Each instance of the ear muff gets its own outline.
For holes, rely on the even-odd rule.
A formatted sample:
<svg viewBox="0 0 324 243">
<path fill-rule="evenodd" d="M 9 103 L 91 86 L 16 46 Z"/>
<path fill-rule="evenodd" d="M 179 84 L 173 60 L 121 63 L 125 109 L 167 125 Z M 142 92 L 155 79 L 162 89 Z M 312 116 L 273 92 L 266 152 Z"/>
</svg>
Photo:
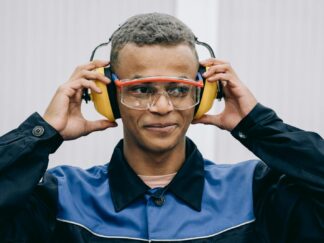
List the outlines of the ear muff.
<svg viewBox="0 0 324 243">
<path fill-rule="evenodd" d="M 106 85 L 99 81 L 94 81 L 101 90 L 103 92 L 99 94 L 92 91 L 90 95 L 96 110 L 110 121 L 114 121 L 119 118 L 120 118 L 120 114 L 118 106 L 116 85 L 113 81 Z M 203 78 L 204 86 L 201 91 L 200 100 L 198 104 L 195 109 L 194 119 L 197 119 L 201 117 L 210 110 L 212 106 L 215 99 L 222 99 L 222 88 L 219 82 L 208 82 Z M 105 68 L 100 68 L 96 69 L 96 71 L 103 74 L 112 81 L 112 74 L 110 66 Z M 200 66 L 198 72 L 202 75 L 208 68 Z"/>
<path fill-rule="evenodd" d="M 120 114 L 117 101 L 117 94 L 116 87 L 113 81 L 112 81 L 107 85 L 99 81 L 94 81 L 99 88 L 101 89 L 102 93 L 99 94 L 94 92 L 91 92 L 90 97 L 91 95 L 91 100 L 93 101 L 95 108 L 98 112 L 107 118 L 108 120 L 113 122 L 116 119 L 120 118 Z M 100 68 L 96 69 L 96 71 L 103 74 L 108 78 L 112 80 L 111 70 L 109 66 L 105 68 Z"/>
<path fill-rule="evenodd" d="M 87 89 L 83 89 L 82 99 L 87 103 L 91 98 L 94 103 L 96 110 L 111 121 L 115 121 L 115 119 L 120 118 L 120 114 L 118 106 L 117 97 L 116 87 L 113 81 L 110 84 L 106 85 L 99 81 L 95 81 L 96 85 L 101 89 L 102 93 L 99 94 L 92 92 L 90 96 Z M 213 102 L 215 98 L 219 100 L 223 97 L 223 89 L 222 85 L 220 81 L 210 83 L 203 79 L 204 84 L 204 88 L 201 90 L 201 94 L 199 104 L 196 106 L 195 111 L 194 118 L 197 119 L 201 117 L 211 109 Z M 215 59 L 215 55 L 210 45 L 204 42 L 198 41 L 198 38 L 195 37 L 195 41 L 197 45 L 201 45 L 208 49 L 211 57 Z M 102 43 L 95 47 L 91 54 L 90 61 L 92 61 L 98 48 L 109 45 L 112 37 L 110 37 L 108 42 Z M 101 73 L 102 73 L 111 80 L 112 80 L 111 70 L 109 66 L 108 68 L 100 68 L 96 70 Z M 200 74 L 203 74 L 206 70 L 206 68 L 200 65 L 199 70 Z M 116 30 L 113 34 L 121 28 L 122 26 Z"/>
<path fill-rule="evenodd" d="M 200 101 L 198 105 L 196 107 L 195 112 L 194 119 L 197 119 L 201 117 L 210 110 L 212 106 L 215 99 L 221 99 L 222 97 L 222 89 L 221 84 L 218 80 L 218 82 L 208 82 L 203 77 L 204 86 L 202 90 L 201 89 Z M 198 72 L 202 75 L 207 69 L 208 71 L 208 67 L 200 66 Z"/>
</svg>

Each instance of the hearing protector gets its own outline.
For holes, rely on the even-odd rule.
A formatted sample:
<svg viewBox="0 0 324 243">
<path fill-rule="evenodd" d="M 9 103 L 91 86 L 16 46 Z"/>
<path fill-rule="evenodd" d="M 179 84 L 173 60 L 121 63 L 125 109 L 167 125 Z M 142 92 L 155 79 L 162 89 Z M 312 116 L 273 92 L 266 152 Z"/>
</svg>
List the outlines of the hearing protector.
<svg viewBox="0 0 324 243">
<path fill-rule="evenodd" d="M 111 82 L 107 85 L 99 81 L 95 81 L 96 85 L 100 88 L 102 92 L 100 94 L 93 92 L 89 95 L 88 89 L 84 89 L 83 92 L 82 99 L 86 101 L 86 104 L 90 100 L 92 100 L 96 109 L 100 114 L 104 116 L 110 121 L 120 118 L 120 114 L 118 106 L 117 97 L 117 89 L 115 83 Z M 213 104 L 214 99 L 222 100 L 223 94 L 223 89 L 222 85 L 220 81 L 214 82 L 207 82 L 203 79 L 204 86 L 201 91 L 200 102 L 196 105 L 194 118 L 197 119 L 201 117 L 210 110 Z M 104 75 L 112 81 L 112 71 L 110 67 L 106 67 L 98 68 L 96 71 Z M 212 58 L 215 58 L 215 56 L 211 46 L 206 43 L 198 41 L 195 37 L 196 44 L 203 46 L 207 48 Z M 103 43 L 97 46 L 93 51 L 89 60 L 92 61 L 96 52 L 98 48 L 109 45 L 111 37 L 108 42 Z M 198 72 L 202 75 L 208 68 L 200 65 Z"/>
</svg>

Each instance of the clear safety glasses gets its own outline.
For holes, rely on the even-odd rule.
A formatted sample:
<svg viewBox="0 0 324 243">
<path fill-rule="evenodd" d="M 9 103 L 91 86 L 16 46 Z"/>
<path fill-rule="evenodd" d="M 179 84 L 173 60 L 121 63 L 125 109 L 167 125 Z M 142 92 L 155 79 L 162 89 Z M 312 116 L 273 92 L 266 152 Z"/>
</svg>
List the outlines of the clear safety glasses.
<svg viewBox="0 0 324 243">
<path fill-rule="evenodd" d="M 120 91 L 121 103 L 132 109 L 141 110 L 146 110 L 156 105 L 162 95 L 167 99 L 168 105 L 172 105 L 175 110 L 184 110 L 192 108 L 199 103 L 201 89 L 203 86 L 203 81 L 200 73 L 197 73 L 197 80 L 174 77 L 167 77 L 163 76 L 149 77 L 134 79 L 127 79 L 119 80 L 115 74 L 112 75 L 113 80 Z"/>
</svg>

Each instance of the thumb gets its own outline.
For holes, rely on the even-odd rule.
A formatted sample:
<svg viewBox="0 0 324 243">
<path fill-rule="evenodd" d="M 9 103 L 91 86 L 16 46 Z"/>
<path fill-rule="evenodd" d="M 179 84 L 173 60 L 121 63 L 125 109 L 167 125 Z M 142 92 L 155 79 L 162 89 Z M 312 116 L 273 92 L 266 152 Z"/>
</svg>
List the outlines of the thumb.
<svg viewBox="0 0 324 243">
<path fill-rule="evenodd" d="M 192 122 L 192 124 L 201 124 L 210 125 L 214 125 L 222 129 L 225 129 L 222 127 L 221 118 L 221 114 L 213 115 L 204 114 L 201 118 L 195 119 Z"/>
<path fill-rule="evenodd" d="M 108 120 L 98 120 L 94 121 L 87 121 L 86 124 L 86 134 L 88 134 L 97 131 L 101 131 L 106 129 L 110 127 L 116 127 L 119 125 L 115 122 L 112 122 Z"/>
</svg>

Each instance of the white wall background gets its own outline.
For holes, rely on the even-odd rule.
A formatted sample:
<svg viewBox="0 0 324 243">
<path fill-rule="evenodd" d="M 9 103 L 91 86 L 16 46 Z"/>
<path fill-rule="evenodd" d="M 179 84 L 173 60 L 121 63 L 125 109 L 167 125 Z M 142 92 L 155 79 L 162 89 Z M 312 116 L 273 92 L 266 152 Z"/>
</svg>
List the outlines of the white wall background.
<svg viewBox="0 0 324 243">
<path fill-rule="evenodd" d="M 219 58 L 229 60 L 243 81 L 249 86 L 260 102 L 275 109 L 282 118 L 287 122 L 308 130 L 314 130 L 324 135 L 324 103 L 322 99 L 324 88 L 324 17 L 323 13 L 324 1 L 318 0 L 200 0 L 131 0 L 47 0 L 0 0 L 0 69 L 1 81 L 0 110 L 0 135 L 19 125 L 28 115 L 35 111 L 43 113 L 57 87 L 68 79 L 75 66 L 87 62 L 94 46 L 106 40 L 116 27 L 128 17 L 134 14 L 153 11 L 174 14 L 187 23 L 201 40 L 209 42 L 214 48 Z M 84 167 L 107 162 L 116 143 L 122 136 L 121 122 L 119 128 L 93 134 L 75 141 L 65 142 L 51 158 L 51 166 L 62 164 L 72 164 Z M 202 125 L 195 125 L 190 128 L 189 133 L 207 158 L 220 162 L 230 163 L 254 157 L 227 133 L 216 128 Z M 84 107 L 85 116 L 91 119 L 99 118 L 90 105 Z M 216 104 L 213 112 L 219 111 L 223 104 Z"/>
<path fill-rule="evenodd" d="M 243 82 L 247 84 L 260 102 L 274 109 L 284 121 L 303 129 L 316 131 L 324 136 L 324 104 L 323 100 L 324 84 L 324 0 L 249 0 L 245 1 L 235 0 L 219 1 L 219 35 L 218 55 L 222 58 L 230 60 Z M 226 151 L 232 156 L 229 160 L 235 160 L 241 157 L 246 157 L 250 155 L 234 142 L 226 137 L 226 143 L 217 143 L 217 154 Z"/>
</svg>

